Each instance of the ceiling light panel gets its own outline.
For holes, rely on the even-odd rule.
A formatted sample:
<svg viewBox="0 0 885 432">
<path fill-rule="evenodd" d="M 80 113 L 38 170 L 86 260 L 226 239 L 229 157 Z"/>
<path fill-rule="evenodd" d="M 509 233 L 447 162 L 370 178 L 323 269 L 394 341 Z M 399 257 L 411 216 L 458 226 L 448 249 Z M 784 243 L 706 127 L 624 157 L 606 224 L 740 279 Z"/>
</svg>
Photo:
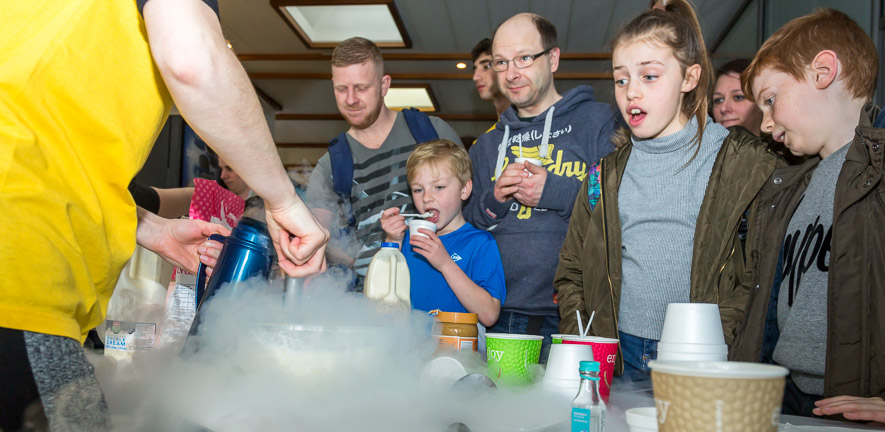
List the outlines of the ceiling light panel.
<svg viewBox="0 0 885 432">
<path fill-rule="evenodd" d="M 327 2 L 331 4 L 309 0 L 271 0 L 281 15 L 309 48 L 332 48 L 340 42 L 351 37 L 358 36 L 371 40 L 381 47 L 409 47 L 411 43 L 404 30 L 395 7 L 392 2 L 379 1 L 377 5 L 367 1 L 352 2 L 360 4 L 348 4 L 344 1 Z"/>
</svg>

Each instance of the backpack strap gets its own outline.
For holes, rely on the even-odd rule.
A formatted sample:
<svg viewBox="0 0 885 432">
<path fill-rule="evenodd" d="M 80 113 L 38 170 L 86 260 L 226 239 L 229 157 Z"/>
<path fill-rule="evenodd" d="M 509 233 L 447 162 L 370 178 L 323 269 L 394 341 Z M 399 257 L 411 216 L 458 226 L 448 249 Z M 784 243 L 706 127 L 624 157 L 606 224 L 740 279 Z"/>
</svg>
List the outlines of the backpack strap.
<svg viewBox="0 0 885 432">
<path fill-rule="evenodd" d="M 432 124 L 429 116 L 425 113 L 415 108 L 406 108 L 402 110 L 404 118 L 413 137 L 418 144 L 440 138 Z"/>
<path fill-rule="evenodd" d="M 335 192 L 340 195 L 349 203 L 353 180 L 354 166 L 351 151 L 347 141 L 346 132 L 343 132 L 331 141 L 328 150 L 330 158 L 334 188 Z"/>
</svg>

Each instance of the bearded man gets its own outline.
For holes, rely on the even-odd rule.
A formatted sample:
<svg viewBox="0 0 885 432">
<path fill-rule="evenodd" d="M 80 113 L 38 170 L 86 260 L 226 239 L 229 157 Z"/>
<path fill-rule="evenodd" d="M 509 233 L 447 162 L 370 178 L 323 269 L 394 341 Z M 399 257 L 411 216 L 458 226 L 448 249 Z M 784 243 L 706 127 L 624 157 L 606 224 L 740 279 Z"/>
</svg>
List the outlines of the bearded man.
<svg viewBox="0 0 885 432">
<path fill-rule="evenodd" d="M 371 41 L 358 36 L 341 42 L 333 51 L 331 62 L 333 88 L 337 106 L 350 128 L 331 142 L 330 151 L 321 157 L 311 175 L 308 187 L 307 200 L 318 220 L 327 227 L 335 228 L 348 227 L 357 242 L 330 244 L 329 257 L 333 262 L 353 267 L 358 275 L 364 276 L 371 258 L 380 246 L 384 236 L 380 223 L 380 212 L 391 207 L 399 207 L 401 211 L 413 213 L 411 196 L 406 178 L 406 162 L 413 149 L 421 142 L 431 139 L 419 137 L 422 124 L 425 131 L 460 144 L 461 140 L 455 131 L 441 119 L 414 112 L 407 113 L 418 120 L 410 120 L 405 113 L 387 108 L 384 100 L 391 83 L 391 76 L 385 75 L 381 50 Z M 344 202 L 344 210 L 339 213 L 340 200 Z M 337 184 L 347 176 L 344 187 Z"/>
</svg>

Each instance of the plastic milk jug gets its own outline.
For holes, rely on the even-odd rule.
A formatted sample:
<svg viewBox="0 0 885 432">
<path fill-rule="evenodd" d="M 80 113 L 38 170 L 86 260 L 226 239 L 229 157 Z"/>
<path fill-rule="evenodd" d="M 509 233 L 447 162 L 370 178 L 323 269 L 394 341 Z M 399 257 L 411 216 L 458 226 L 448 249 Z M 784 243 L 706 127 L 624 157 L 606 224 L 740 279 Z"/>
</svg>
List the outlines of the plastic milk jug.
<svg viewBox="0 0 885 432">
<path fill-rule="evenodd" d="M 173 270 L 173 266 L 156 254 L 138 245 L 130 261 L 124 267 L 109 303 L 103 340 L 105 344 L 104 355 L 121 360 L 129 360 L 135 352 L 152 350 L 156 347 L 159 331 L 158 327 L 163 318 L 167 289 Z"/>
<path fill-rule="evenodd" d="M 395 303 L 402 302 L 410 306 L 410 275 L 405 257 L 400 251 L 398 243 L 390 243 L 384 242 L 371 260 L 365 279 L 364 292 L 367 297 L 382 300 L 389 303 Z"/>
</svg>

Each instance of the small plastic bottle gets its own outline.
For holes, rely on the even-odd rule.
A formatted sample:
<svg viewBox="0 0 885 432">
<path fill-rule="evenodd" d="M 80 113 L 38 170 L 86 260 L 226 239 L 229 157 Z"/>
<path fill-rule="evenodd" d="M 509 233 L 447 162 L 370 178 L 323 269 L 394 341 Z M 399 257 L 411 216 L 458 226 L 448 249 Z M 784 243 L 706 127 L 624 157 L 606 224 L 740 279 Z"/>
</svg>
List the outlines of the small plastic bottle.
<svg viewBox="0 0 885 432">
<path fill-rule="evenodd" d="M 595 361 L 581 361 L 579 371 L 581 378 L 580 390 L 572 403 L 571 432 L 604 432 L 606 406 L 600 395 L 599 388 L 599 379 L 600 363 Z"/>
</svg>

